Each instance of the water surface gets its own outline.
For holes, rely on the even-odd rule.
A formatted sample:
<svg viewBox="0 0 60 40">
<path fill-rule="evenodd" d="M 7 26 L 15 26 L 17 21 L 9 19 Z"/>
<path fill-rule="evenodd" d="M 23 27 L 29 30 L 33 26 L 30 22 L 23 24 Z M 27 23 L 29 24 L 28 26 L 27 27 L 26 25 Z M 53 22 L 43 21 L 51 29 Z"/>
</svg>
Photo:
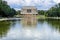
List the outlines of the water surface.
<svg viewBox="0 0 60 40">
<path fill-rule="evenodd" d="M 20 19 L 22 20 L 14 20 L 4 21 L 0 21 L 0 40 L 60 40 L 60 20 L 56 19 L 57 20 L 53 19 L 38 19 L 40 20 L 34 19 L 27 19 L 29 20 L 25 19 Z"/>
</svg>

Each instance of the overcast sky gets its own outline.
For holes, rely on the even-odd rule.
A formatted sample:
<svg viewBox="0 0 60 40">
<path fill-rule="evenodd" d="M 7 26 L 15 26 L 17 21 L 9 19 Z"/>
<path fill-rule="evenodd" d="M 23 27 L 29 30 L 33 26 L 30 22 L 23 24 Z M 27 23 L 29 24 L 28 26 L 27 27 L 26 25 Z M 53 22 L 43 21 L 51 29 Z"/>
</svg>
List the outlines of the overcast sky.
<svg viewBox="0 0 60 40">
<path fill-rule="evenodd" d="M 46 10 L 50 8 L 55 5 L 55 4 L 60 3 L 60 0 L 4 0 L 8 2 L 8 5 L 11 5 L 9 6 L 17 10 L 21 9 L 22 6 L 36 6 L 38 8 L 36 9 L 42 10 Z"/>
</svg>

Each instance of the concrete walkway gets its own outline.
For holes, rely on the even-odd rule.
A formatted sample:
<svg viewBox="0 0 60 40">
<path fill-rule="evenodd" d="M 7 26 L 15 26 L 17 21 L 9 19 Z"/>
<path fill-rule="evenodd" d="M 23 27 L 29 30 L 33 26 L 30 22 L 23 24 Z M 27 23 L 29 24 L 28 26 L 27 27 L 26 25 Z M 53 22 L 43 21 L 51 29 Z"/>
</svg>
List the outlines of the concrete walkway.
<svg viewBox="0 0 60 40">
<path fill-rule="evenodd" d="M 48 20 L 48 18 L 51 19 L 60 19 L 60 17 L 46 17 Z"/>
<path fill-rule="evenodd" d="M 0 21 L 9 20 L 19 20 L 23 18 L 3 18 L 1 19 L 0 20 Z"/>
<path fill-rule="evenodd" d="M 0 21 L 9 20 L 19 20 L 24 18 L 1 18 Z M 60 19 L 60 17 L 45 17 L 47 18 L 42 18 L 45 19 Z M 40 19 L 41 19 L 41 18 L 40 17 Z"/>
</svg>

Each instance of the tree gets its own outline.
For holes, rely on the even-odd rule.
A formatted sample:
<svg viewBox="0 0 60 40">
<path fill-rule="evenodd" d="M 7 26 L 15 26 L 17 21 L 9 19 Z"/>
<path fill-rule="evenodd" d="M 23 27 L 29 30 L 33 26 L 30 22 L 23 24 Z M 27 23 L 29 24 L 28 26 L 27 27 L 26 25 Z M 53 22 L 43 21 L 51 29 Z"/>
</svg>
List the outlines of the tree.
<svg viewBox="0 0 60 40">
<path fill-rule="evenodd" d="M 10 7 L 7 3 L 6 1 L 1 1 L 0 4 L 0 16 L 5 17 L 10 17 L 15 15 L 16 13 L 16 11 L 12 8 L 10 8 Z"/>
<path fill-rule="evenodd" d="M 51 9 L 47 11 L 47 16 L 52 17 L 60 17 L 60 3 L 54 6 L 55 7 L 49 8 Z"/>
<path fill-rule="evenodd" d="M 45 11 L 42 10 L 38 10 L 38 14 L 40 15 L 44 15 Z"/>
</svg>

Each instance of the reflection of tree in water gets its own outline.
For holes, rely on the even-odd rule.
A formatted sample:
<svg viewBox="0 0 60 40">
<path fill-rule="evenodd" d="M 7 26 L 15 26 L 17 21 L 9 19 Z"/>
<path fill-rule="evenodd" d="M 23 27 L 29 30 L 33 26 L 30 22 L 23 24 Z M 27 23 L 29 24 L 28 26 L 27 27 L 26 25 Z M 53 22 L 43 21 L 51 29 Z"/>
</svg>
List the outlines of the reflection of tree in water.
<svg viewBox="0 0 60 40">
<path fill-rule="evenodd" d="M 7 34 L 7 30 L 8 31 L 10 27 L 8 26 L 10 26 L 10 22 L 8 21 L 0 21 L 0 37 L 5 36 Z"/>
<path fill-rule="evenodd" d="M 43 24 L 45 20 L 46 19 L 38 19 L 38 22 L 41 24 Z"/>
<path fill-rule="evenodd" d="M 49 23 L 52 27 L 53 28 L 54 28 L 60 31 L 60 20 L 58 19 L 47 19 L 48 25 Z"/>
<path fill-rule="evenodd" d="M 15 27 L 16 23 L 17 23 L 16 20 L 11 20 L 10 22 L 12 27 Z M 20 22 L 19 21 L 19 23 L 20 23 Z"/>
</svg>

